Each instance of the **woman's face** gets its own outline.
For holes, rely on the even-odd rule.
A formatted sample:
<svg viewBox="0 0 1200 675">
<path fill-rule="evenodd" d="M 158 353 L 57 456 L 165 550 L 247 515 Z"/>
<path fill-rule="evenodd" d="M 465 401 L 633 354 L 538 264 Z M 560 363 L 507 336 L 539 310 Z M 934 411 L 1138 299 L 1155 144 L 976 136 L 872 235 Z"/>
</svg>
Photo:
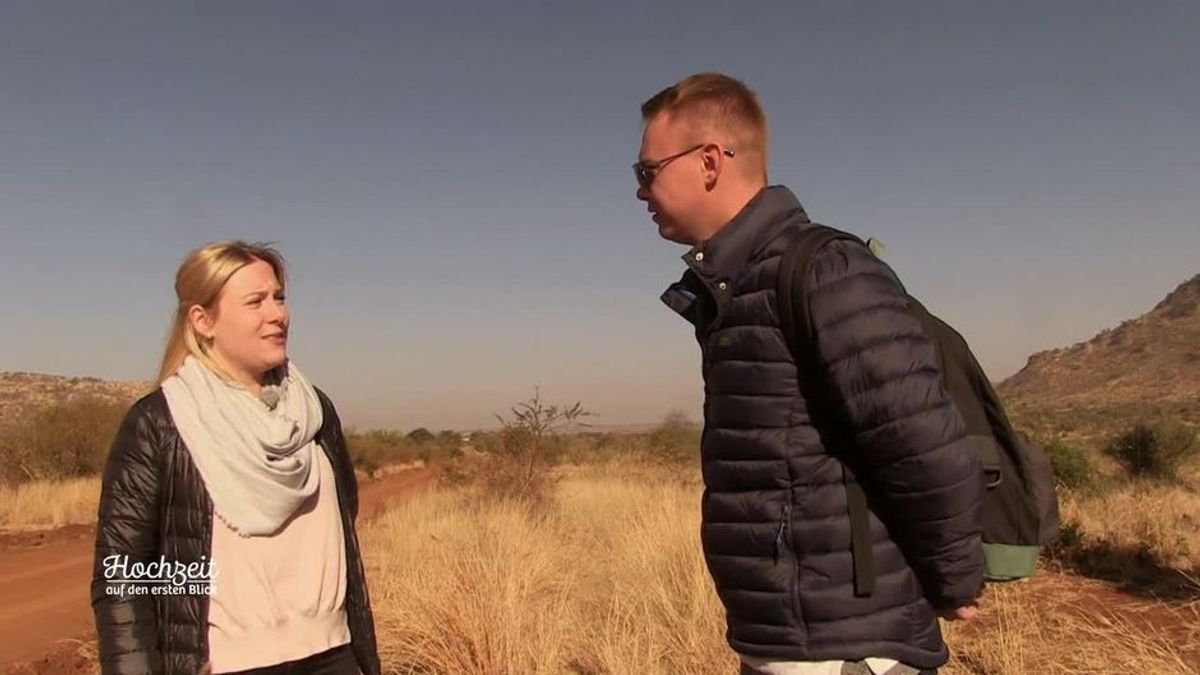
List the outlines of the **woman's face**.
<svg viewBox="0 0 1200 675">
<path fill-rule="evenodd" d="M 264 374 L 285 363 L 289 315 L 282 289 L 270 264 L 260 259 L 241 268 L 230 277 L 219 295 L 214 313 L 208 313 L 198 306 L 193 308 L 193 326 L 201 336 L 209 339 L 212 352 L 219 363 L 230 371 L 230 375 L 245 383 L 262 383 Z"/>
</svg>

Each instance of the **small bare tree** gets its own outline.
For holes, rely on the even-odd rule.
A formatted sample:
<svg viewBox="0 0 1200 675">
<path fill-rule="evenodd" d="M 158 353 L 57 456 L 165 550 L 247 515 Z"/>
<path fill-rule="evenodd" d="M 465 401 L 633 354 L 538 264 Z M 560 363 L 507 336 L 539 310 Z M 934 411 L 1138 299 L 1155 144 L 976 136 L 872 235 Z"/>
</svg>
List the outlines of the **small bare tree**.
<svg viewBox="0 0 1200 675">
<path fill-rule="evenodd" d="M 550 483 L 550 469 L 554 462 L 557 434 L 573 424 L 585 426 L 579 419 L 594 416 L 578 402 L 568 405 L 547 404 L 540 398 L 540 391 L 536 386 L 533 397 L 510 408 L 510 418 L 495 414 L 502 427 L 498 456 L 493 458 L 492 467 L 483 477 L 485 487 L 491 496 L 537 502 L 544 498 L 546 489 Z"/>
</svg>

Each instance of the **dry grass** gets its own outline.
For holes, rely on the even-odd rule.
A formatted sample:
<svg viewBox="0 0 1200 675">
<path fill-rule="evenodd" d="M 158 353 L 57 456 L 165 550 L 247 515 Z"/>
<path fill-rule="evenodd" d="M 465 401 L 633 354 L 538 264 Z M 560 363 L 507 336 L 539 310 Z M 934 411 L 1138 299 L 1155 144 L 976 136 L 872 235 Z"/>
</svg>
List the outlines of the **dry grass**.
<svg viewBox="0 0 1200 675">
<path fill-rule="evenodd" d="M 99 477 L 84 477 L 64 480 L 38 480 L 14 486 L 0 486 L 0 529 L 11 530 L 23 530 L 46 529 L 71 524 L 95 522 L 101 486 Z"/>
<path fill-rule="evenodd" d="M 568 563 L 550 531 L 527 517 L 518 506 L 510 504 L 480 511 L 461 507 L 455 494 L 436 494 L 409 503 L 375 521 L 362 533 L 372 554 L 370 575 L 382 650 L 389 662 L 405 664 L 404 672 L 499 672 L 504 664 L 530 664 L 555 659 L 562 650 L 560 625 L 565 625 L 564 601 L 572 596 L 571 578 L 561 573 Z M 535 667 L 525 672 L 549 672 Z"/>
<path fill-rule="evenodd" d="M 723 614 L 701 557 L 698 533 L 699 483 L 694 472 L 659 464 L 622 461 L 561 469 L 555 494 L 537 510 L 515 503 L 489 503 L 461 488 L 434 490 L 391 510 L 361 530 L 386 671 L 394 673 L 733 673 L 737 665 L 725 642 Z M 1200 601 L 1164 603 L 1116 592 L 1111 584 L 1046 571 L 1029 582 L 990 586 L 981 604 L 981 620 L 970 625 L 944 624 L 953 659 L 941 672 L 949 674 L 1094 673 L 1098 672 L 1193 673 L 1200 658 Z M 1182 571 L 1200 568 L 1200 495 L 1186 487 L 1135 482 L 1098 493 L 1063 493 L 1063 519 L 1077 522 L 1085 545 L 1137 550 L 1156 563 Z M 93 478 L 27 484 L 18 488 L 0 488 L 0 527 L 15 530 L 93 521 L 100 482 Z"/>
<path fill-rule="evenodd" d="M 1194 665 L 1200 653 L 1200 608 L 1196 605 L 1170 605 L 1165 603 L 1140 601 L 1118 594 L 1105 584 L 1073 576 L 1046 574 L 1028 581 L 990 587 L 981 602 L 981 620 L 971 624 L 942 624 L 953 657 L 942 672 L 950 674 L 1119 673 L 1152 673 L 1164 675 L 1195 673 Z"/>
<path fill-rule="evenodd" d="M 679 469 L 641 465 L 567 469 L 548 507 L 532 510 L 510 503 L 485 504 L 467 491 L 441 489 L 419 497 L 363 529 L 385 671 L 396 673 L 736 673 L 736 661 L 725 643 L 723 614 L 704 565 L 698 537 L 699 484 Z M 954 656 L 945 673 L 1084 673 L 1107 672 L 1186 673 L 1200 655 L 1200 606 L 1151 602 L 1118 593 L 1111 586 L 1074 576 L 1047 572 L 1031 581 L 990 587 L 982 604 L 982 620 L 972 625 L 944 625 Z"/>
<path fill-rule="evenodd" d="M 383 657 L 392 673 L 690 673 L 729 672 L 737 666 L 724 644 L 722 614 L 699 551 L 696 488 L 599 477 L 568 476 L 561 484 L 553 506 L 535 511 L 510 502 L 484 505 L 466 491 L 440 491 L 421 497 L 380 518 L 363 531 Z"/>
<path fill-rule="evenodd" d="M 1081 496 L 1069 493 L 1063 495 L 1061 506 L 1063 517 L 1078 522 L 1086 534 L 1126 547 L 1145 545 L 1163 565 L 1181 568 L 1200 568 L 1200 493 L 1185 487 L 1137 482 L 1106 492 Z"/>
<path fill-rule="evenodd" d="M 1077 522 L 1080 533 L 1080 546 L 1085 549 L 1129 552 L 1133 558 L 1190 574 L 1200 573 L 1200 493 L 1185 486 L 1156 484 L 1151 482 L 1134 482 L 1098 493 L 1062 493 L 1060 503 L 1063 520 Z"/>
<path fill-rule="evenodd" d="M 584 563 L 575 572 L 582 581 L 577 624 L 583 628 L 576 665 L 584 672 L 627 673 L 704 673 L 724 664 L 726 673 L 736 666 L 725 644 L 723 612 L 711 584 L 699 545 L 698 486 L 665 477 L 653 482 L 579 476 L 564 482 L 560 492 L 560 513 L 576 557 Z"/>
</svg>

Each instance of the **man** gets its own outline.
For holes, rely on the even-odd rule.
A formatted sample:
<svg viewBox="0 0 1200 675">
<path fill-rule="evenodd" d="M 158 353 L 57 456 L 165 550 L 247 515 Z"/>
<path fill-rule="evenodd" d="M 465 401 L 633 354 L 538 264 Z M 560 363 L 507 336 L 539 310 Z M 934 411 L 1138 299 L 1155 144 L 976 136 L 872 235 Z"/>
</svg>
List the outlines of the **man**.
<svg viewBox="0 0 1200 675">
<path fill-rule="evenodd" d="M 727 639 L 742 661 L 742 673 L 932 673 L 949 658 L 936 617 L 973 619 L 974 601 L 982 586 L 981 515 L 984 480 L 978 460 L 965 448 L 963 420 L 939 382 L 938 362 L 931 343 L 907 309 L 906 295 L 892 271 L 860 243 L 836 239 L 817 252 L 803 284 L 815 330 L 814 358 L 795 361 L 782 332 L 775 290 L 780 259 L 792 231 L 810 223 L 793 194 L 781 186 L 767 187 L 766 119 L 755 94 L 735 78 L 707 73 L 691 76 L 655 95 L 642 106 L 644 130 L 636 171 L 638 199 L 645 202 L 662 237 L 692 247 L 683 258 L 689 270 L 663 294 L 663 301 L 693 323 L 701 349 L 706 393 L 701 453 L 704 482 L 702 540 L 707 563 L 727 615 Z M 855 577 L 846 475 L 855 476 L 868 497 L 871 584 Z"/>
</svg>

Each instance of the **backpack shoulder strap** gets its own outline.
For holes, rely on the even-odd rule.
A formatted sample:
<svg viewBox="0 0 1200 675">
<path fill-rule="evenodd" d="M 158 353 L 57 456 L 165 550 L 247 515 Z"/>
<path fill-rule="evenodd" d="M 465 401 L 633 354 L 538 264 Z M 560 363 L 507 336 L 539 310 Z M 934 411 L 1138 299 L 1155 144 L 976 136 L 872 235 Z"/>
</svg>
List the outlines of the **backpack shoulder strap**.
<svg viewBox="0 0 1200 675">
<path fill-rule="evenodd" d="M 805 372 L 810 372 L 805 364 L 815 362 L 815 333 L 804 287 L 808 269 L 820 248 L 836 240 L 850 240 L 865 245 L 857 236 L 816 223 L 793 232 L 780 261 L 777 295 L 781 329 L 803 381 Z M 843 471 L 851 529 L 851 539 L 855 591 L 856 597 L 872 596 L 876 583 L 866 494 L 847 466 Z M 814 384 L 808 388 L 815 396 L 814 403 L 821 401 L 822 388 Z"/>
<path fill-rule="evenodd" d="M 815 223 L 795 230 L 789 235 L 791 239 L 781 258 L 778 279 L 777 295 L 782 329 L 789 348 L 798 363 L 807 356 L 813 347 L 812 340 L 814 333 L 811 317 L 803 284 L 809 267 L 818 251 L 827 244 L 836 240 L 850 240 L 865 245 L 857 236 L 829 227 Z"/>
</svg>

